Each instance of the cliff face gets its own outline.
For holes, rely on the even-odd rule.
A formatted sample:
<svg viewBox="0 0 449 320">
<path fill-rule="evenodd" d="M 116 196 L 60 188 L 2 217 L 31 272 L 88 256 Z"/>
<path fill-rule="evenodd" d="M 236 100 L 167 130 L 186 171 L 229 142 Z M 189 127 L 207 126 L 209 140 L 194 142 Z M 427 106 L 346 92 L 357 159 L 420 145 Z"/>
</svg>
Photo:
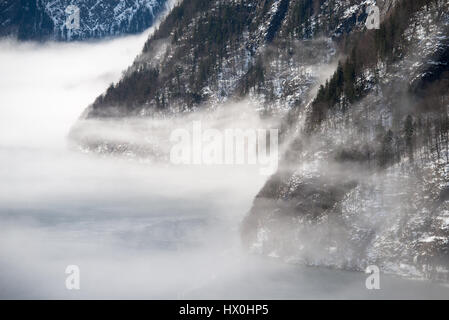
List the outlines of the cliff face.
<svg viewBox="0 0 449 320">
<path fill-rule="evenodd" d="M 449 254 L 448 196 L 448 97 L 449 79 L 447 54 L 449 46 L 449 7 L 446 1 L 424 3 L 410 11 L 410 16 L 401 28 L 394 14 L 387 18 L 377 36 L 390 25 L 396 25 L 401 34 L 389 54 L 377 56 L 372 61 L 354 53 L 319 92 L 315 100 L 302 111 L 298 123 L 298 134 L 283 159 L 283 166 L 267 183 L 255 200 L 253 207 L 243 223 L 242 236 L 250 251 L 308 265 L 318 265 L 363 271 L 368 265 L 377 265 L 382 271 L 407 276 L 448 280 Z M 365 46 L 373 50 L 368 37 L 355 44 L 354 52 L 366 52 Z M 353 70 L 354 83 L 344 80 L 347 69 Z"/>
<path fill-rule="evenodd" d="M 341 1 L 327 0 L 315 1 L 309 0 L 219 1 L 194 0 L 181 2 L 162 23 L 159 29 L 148 41 L 143 52 L 120 82 L 110 87 L 106 93 L 95 101 L 88 111 L 88 118 L 137 115 L 146 116 L 157 114 L 170 114 L 193 110 L 198 107 L 222 104 L 231 98 L 249 96 L 259 101 L 267 111 L 289 110 L 300 105 L 305 101 L 310 90 L 326 72 L 324 65 L 330 63 L 335 56 L 336 50 L 333 40 L 343 38 L 351 31 L 363 28 L 366 17 L 365 9 L 374 1 Z"/>
<path fill-rule="evenodd" d="M 249 251 L 299 263 L 360 270 L 374 263 L 385 272 L 421 277 L 446 278 L 448 273 L 448 162 L 449 129 L 448 106 L 448 0 L 378 1 L 382 23 L 379 30 L 365 29 L 366 9 L 375 1 L 293 0 L 255 0 L 221 1 L 194 0 L 182 2 L 174 8 L 147 42 L 143 51 L 119 82 L 113 85 L 89 107 L 71 136 L 88 150 L 131 153 L 143 149 L 121 141 L 118 147 L 91 137 L 82 127 L 100 121 L 128 118 L 139 119 L 158 117 L 168 118 L 202 110 L 225 108 L 227 102 L 245 98 L 250 99 L 264 118 L 281 116 L 283 151 L 279 171 L 270 178 L 255 200 L 253 207 L 243 223 L 242 238 Z"/>
<path fill-rule="evenodd" d="M 43 0 L 4 0 L 0 5 L 0 36 L 14 36 L 21 40 L 53 40 L 64 41 L 96 39 L 127 34 L 134 34 L 142 32 L 153 24 L 156 18 L 165 8 L 166 0 L 124 0 L 102 1 L 93 0 L 83 1 L 78 1 L 59 0 L 55 1 Z M 68 30 L 66 23 L 69 14 L 65 10 L 70 4 L 79 8 L 80 23 L 79 28 Z"/>
</svg>

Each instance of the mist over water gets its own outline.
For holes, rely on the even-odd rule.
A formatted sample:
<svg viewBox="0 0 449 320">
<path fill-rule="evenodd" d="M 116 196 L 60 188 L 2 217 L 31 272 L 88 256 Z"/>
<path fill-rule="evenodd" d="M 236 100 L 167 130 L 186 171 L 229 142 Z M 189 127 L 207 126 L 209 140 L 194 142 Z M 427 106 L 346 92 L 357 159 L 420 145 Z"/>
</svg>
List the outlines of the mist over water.
<svg viewBox="0 0 449 320">
<path fill-rule="evenodd" d="M 81 153 L 68 147 L 67 135 L 85 108 L 114 81 L 118 79 L 142 48 L 147 34 L 104 42 L 79 44 L 21 44 L 11 41 L 0 42 L 0 298 L 172 298 L 334 298 L 443 297 L 446 289 L 429 283 L 408 281 L 385 277 L 381 284 L 385 290 L 371 292 L 365 289 L 365 274 L 291 266 L 270 260 L 247 256 L 240 247 L 239 229 L 240 223 L 266 179 L 255 167 L 179 167 L 142 163 L 130 160 Z M 65 286 L 65 270 L 68 265 L 79 265 L 81 272 L 81 291 L 68 291 Z"/>
</svg>

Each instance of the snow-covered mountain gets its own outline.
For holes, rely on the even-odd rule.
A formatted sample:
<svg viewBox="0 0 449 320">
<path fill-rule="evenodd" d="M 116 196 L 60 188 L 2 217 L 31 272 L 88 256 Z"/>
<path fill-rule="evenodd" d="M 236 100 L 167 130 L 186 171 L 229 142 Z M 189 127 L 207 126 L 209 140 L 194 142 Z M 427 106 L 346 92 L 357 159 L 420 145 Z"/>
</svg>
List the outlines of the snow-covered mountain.
<svg viewBox="0 0 449 320">
<path fill-rule="evenodd" d="M 340 65 L 332 78 L 323 86 L 313 101 L 300 110 L 295 122 L 296 133 L 293 141 L 287 145 L 281 168 L 268 182 L 258 195 L 242 229 L 243 239 L 251 252 L 279 258 L 289 262 L 363 271 L 368 265 L 376 265 L 384 272 L 411 277 L 449 280 L 449 199 L 447 195 L 449 183 L 448 140 L 449 90 L 449 2 L 442 1 L 418 5 L 415 9 L 397 9 L 401 14 L 392 14 L 384 23 L 375 40 L 367 35 L 358 39 L 351 55 L 344 66 Z M 397 45 L 392 46 L 388 54 L 369 56 L 385 30 L 394 24 L 397 28 Z M 404 22 L 398 22 L 407 10 L 411 16 Z M 346 83 L 346 77 L 355 79 Z"/>
<path fill-rule="evenodd" d="M 195 111 L 225 108 L 229 101 L 249 99 L 264 118 L 281 117 L 281 165 L 258 195 L 242 227 L 242 239 L 251 252 L 275 257 L 291 262 L 356 270 L 362 270 L 370 264 L 377 264 L 382 271 L 411 276 L 447 279 L 449 260 L 448 196 L 449 130 L 448 96 L 449 80 L 449 2 L 445 0 L 379 0 L 381 28 L 368 30 L 365 26 L 367 8 L 375 4 L 375 0 L 237 0 L 193 0 L 182 2 L 174 8 L 147 42 L 142 53 L 118 83 L 114 84 L 89 107 L 72 133 L 72 137 L 86 150 L 145 154 L 145 149 L 121 141 L 119 146 L 91 137 L 92 130 L 83 130 L 84 125 L 107 118 L 182 117 Z"/>
<path fill-rule="evenodd" d="M 0 3 L 0 35 L 12 35 L 24 40 L 42 40 L 51 39 L 63 41 L 94 39 L 116 36 L 126 34 L 135 34 L 141 32 L 152 25 L 158 15 L 164 10 L 167 0 L 45 0 L 5 0 Z M 69 19 L 71 15 L 79 13 L 79 25 L 75 24 L 75 20 Z"/>
<path fill-rule="evenodd" d="M 276 103 L 281 109 L 290 108 L 300 103 L 301 97 L 326 71 L 320 64 L 330 64 L 336 53 L 334 39 L 345 37 L 350 31 L 362 29 L 367 16 L 365 11 L 373 0 L 356 1 L 358 5 L 353 5 L 354 1 L 300 1 L 296 0 L 238 1 L 196 1 L 184 2 L 171 13 L 153 37 L 149 39 L 141 56 L 128 71 L 125 77 L 92 105 L 90 116 L 125 113 L 144 114 L 175 112 L 192 109 L 201 104 L 221 104 L 229 98 L 258 92 L 258 97 L 267 101 L 266 106 Z M 137 93 L 130 90 L 128 84 L 134 81 L 141 82 Z M 270 66 L 277 54 L 282 63 Z M 265 71 L 263 85 L 260 81 L 262 67 Z M 312 63 L 320 72 L 309 72 Z M 157 74 L 155 70 L 163 71 Z M 121 105 L 116 109 L 115 104 Z"/>
</svg>

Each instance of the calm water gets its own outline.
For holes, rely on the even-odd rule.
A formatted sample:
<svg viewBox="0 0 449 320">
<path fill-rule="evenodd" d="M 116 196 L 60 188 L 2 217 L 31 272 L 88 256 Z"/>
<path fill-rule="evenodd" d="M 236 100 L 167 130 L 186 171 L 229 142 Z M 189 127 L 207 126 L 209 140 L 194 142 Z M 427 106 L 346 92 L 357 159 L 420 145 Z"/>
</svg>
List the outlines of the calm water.
<svg viewBox="0 0 449 320">
<path fill-rule="evenodd" d="M 381 278 L 381 291 L 365 290 L 365 274 L 288 265 L 264 258 L 247 256 L 241 249 L 239 239 L 239 225 L 265 179 L 256 168 L 229 168 L 171 167 L 79 153 L 68 148 L 66 138 L 68 131 L 86 106 L 112 82 L 117 79 L 143 45 L 145 35 L 94 44 L 19 45 L 9 42 L 0 42 L 0 298 L 207 298 L 303 299 L 314 298 L 449 298 L 449 288 L 423 281 L 409 281 L 385 276 Z M 79 265 L 81 272 L 81 291 L 69 291 L 65 289 L 66 265 Z"/>
</svg>

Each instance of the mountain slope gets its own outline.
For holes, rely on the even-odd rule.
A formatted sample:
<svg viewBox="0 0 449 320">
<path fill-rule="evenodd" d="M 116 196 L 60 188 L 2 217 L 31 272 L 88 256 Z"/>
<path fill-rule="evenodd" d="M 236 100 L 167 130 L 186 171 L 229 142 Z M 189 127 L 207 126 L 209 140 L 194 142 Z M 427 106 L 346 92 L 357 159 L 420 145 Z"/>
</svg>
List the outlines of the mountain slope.
<svg viewBox="0 0 449 320">
<path fill-rule="evenodd" d="M 89 107 L 72 133 L 72 137 L 86 149 L 102 152 L 153 153 L 121 140 L 118 146 L 90 137 L 91 130 L 83 131 L 83 124 L 114 121 L 118 119 L 179 118 L 205 110 L 225 109 L 229 101 L 249 99 L 263 118 L 282 117 L 281 136 L 283 154 L 280 167 L 260 192 L 242 226 L 242 240 L 251 252 L 277 257 L 292 262 L 363 271 L 368 264 L 376 264 L 384 271 L 408 276 L 447 279 L 449 256 L 448 198 L 449 144 L 448 90 L 448 44 L 449 5 L 447 0 L 379 1 L 382 25 L 378 31 L 365 29 L 366 9 L 375 1 L 295 0 L 254 0 L 224 1 L 193 0 L 182 2 L 174 8 L 147 42 L 143 51 L 119 82 L 114 84 Z"/>
<path fill-rule="evenodd" d="M 242 236 L 248 248 L 253 252 L 281 258 L 287 261 L 363 271 L 369 265 L 377 265 L 382 271 L 407 276 L 448 280 L 449 250 L 448 203 L 447 190 L 449 183 L 448 148 L 449 134 L 448 101 L 449 75 L 448 71 L 449 29 L 449 7 L 447 1 L 418 1 L 412 4 L 401 2 L 385 20 L 380 30 L 356 35 L 348 59 L 320 89 L 315 99 L 301 114 L 303 121 L 298 122 L 298 133 L 283 159 L 283 166 L 267 183 L 256 199 L 252 208 L 243 225 Z"/>
<path fill-rule="evenodd" d="M 129 34 L 138 34 L 152 25 L 156 18 L 165 9 L 166 0 L 124 0 L 102 1 L 95 0 L 79 1 L 58 0 L 54 1 L 46 0 L 4 0 L 0 5 L 0 36 L 15 36 L 20 40 L 55 40 L 64 41 L 94 39 Z M 70 5 L 78 7 L 80 15 L 80 24 L 79 28 L 68 30 L 66 23 L 68 16 L 65 9 Z"/>
<path fill-rule="evenodd" d="M 193 0 L 183 2 L 173 10 L 157 31 L 148 41 L 142 54 L 119 83 L 111 86 L 105 94 L 97 99 L 88 112 L 88 117 L 98 117 L 140 115 L 150 115 L 156 113 L 174 113 L 193 109 L 204 104 L 219 104 L 231 97 L 237 97 L 255 93 L 263 99 L 262 103 L 269 109 L 272 103 L 287 104 L 288 108 L 298 106 L 305 98 L 305 94 L 319 79 L 306 70 L 306 65 L 328 62 L 336 52 L 331 39 L 342 37 L 349 31 L 362 28 L 366 17 L 365 10 L 372 1 L 341 2 L 333 0 L 314 1 L 310 0 L 220 1 Z M 291 74 L 292 68 L 303 74 L 290 78 L 280 87 L 278 73 Z M 317 47 L 318 54 L 314 53 L 313 46 Z M 283 62 L 275 65 L 276 60 Z"/>
</svg>

